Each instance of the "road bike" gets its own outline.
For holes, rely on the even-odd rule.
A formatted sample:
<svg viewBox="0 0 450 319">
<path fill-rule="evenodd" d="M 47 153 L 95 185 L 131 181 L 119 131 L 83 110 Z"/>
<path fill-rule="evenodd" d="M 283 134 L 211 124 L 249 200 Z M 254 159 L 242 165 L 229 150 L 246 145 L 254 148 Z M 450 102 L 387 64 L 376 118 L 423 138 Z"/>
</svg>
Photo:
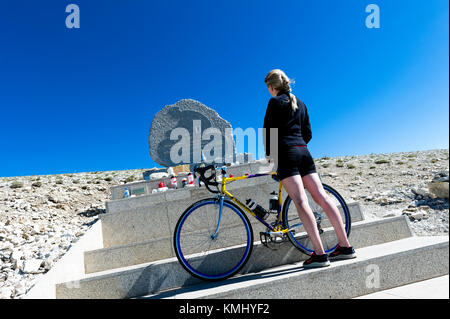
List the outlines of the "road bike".
<svg viewBox="0 0 450 319">
<path fill-rule="evenodd" d="M 288 195 L 282 204 L 283 194 L 283 187 L 275 172 L 259 174 L 246 174 L 242 176 L 227 176 L 227 166 L 208 165 L 194 168 L 194 176 L 215 196 L 199 200 L 188 207 L 181 215 L 174 230 L 173 243 L 176 256 L 183 268 L 193 276 L 208 281 L 216 281 L 223 280 L 234 275 L 244 267 L 252 252 L 254 241 L 253 228 L 247 215 L 251 216 L 266 227 L 266 231 L 259 234 L 262 245 L 272 249 L 284 242 L 289 241 L 300 251 L 305 254 L 310 255 L 314 249 L 300 219 L 294 204 Z M 264 207 L 253 202 L 247 206 L 252 200 L 248 198 L 245 204 L 225 188 L 231 182 L 247 179 L 257 178 L 270 175 L 278 184 L 278 193 L 272 194 L 278 197 L 275 204 L 272 198 L 271 216 L 276 216 L 275 220 L 271 223 L 267 222 L 261 212 L 267 211 Z M 326 214 L 307 192 L 309 204 L 313 211 L 320 237 L 326 253 L 330 253 L 336 249 L 338 241 L 337 237 Z M 351 229 L 351 217 L 347 204 L 341 195 L 334 189 L 326 184 L 322 184 L 327 195 L 338 208 L 348 237 Z"/>
</svg>

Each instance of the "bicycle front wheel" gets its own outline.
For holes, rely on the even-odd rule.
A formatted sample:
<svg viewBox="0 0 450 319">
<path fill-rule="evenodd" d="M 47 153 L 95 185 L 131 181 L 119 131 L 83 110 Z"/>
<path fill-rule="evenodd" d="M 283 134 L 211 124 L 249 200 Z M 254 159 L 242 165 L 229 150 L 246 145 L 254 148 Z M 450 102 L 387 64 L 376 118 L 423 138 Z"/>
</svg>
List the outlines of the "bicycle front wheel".
<svg viewBox="0 0 450 319">
<path fill-rule="evenodd" d="M 220 212 L 220 202 L 216 197 L 199 201 L 190 206 L 180 217 L 176 226 L 174 236 L 174 245 L 176 256 L 183 267 L 192 275 L 203 280 L 212 281 L 222 280 L 234 275 L 244 266 L 250 256 L 253 246 L 253 232 L 248 219 L 244 212 L 232 202 L 224 200 L 222 209 Z"/>
<path fill-rule="evenodd" d="M 292 230 L 287 233 L 288 238 L 294 246 L 304 253 L 310 255 L 314 250 L 311 241 L 300 219 L 295 205 L 288 195 L 284 203 L 282 213 L 284 227 Z M 309 192 L 305 188 L 305 191 L 308 197 L 308 202 L 314 214 L 322 243 L 325 253 L 329 254 L 336 249 L 338 243 L 338 239 L 329 219 L 327 215 L 321 206 L 315 202 Z M 344 225 L 347 237 L 350 235 L 351 225 L 351 218 L 348 206 L 342 196 L 330 186 L 323 184 L 323 187 L 327 196 L 333 205 L 338 209 L 340 217 Z"/>
</svg>

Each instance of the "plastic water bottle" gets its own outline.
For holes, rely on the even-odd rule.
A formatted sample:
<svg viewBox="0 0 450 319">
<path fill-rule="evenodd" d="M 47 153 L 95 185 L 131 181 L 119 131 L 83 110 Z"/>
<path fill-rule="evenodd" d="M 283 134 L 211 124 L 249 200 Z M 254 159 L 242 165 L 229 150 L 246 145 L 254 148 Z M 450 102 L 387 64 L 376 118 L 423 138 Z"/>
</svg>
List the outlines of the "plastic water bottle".
<svg viewBox="0 0 450 319">
<path fill-rule="evenodd" d="M 171 188 L 176 189 L 177 189 L 177 180 L 175 175 L 171 175 L 170 179 L 171 178 L 170 184 Z"/>
<path fill-rule="evenodd" d="M 158 192 L 163 192 L 168 190 L 168 186 L 167 188 L 163 182 L 160 182 L 158 186 Z"/>
<path fill-rule="evenodd" d="M 124 192 L 124 198 L 126 198 L 130 196 L 130 192 L 128 187 L 125 187 Z"/>
<path fill-rule="evenodd" d="M 190 171 L 187 177 L 188 179 L 188 185 L 192 185 L 193 187 L 194 183 L 194 178 L 192 173 Z"/>
<path fill-rule="evenodd" d="M 279 199 L 277 194 L 274 190 L 270 195 L 269 206 L 269 212 L 275 214 L 279 213 L 278 212 L 279 206 Z"/>
</svg>

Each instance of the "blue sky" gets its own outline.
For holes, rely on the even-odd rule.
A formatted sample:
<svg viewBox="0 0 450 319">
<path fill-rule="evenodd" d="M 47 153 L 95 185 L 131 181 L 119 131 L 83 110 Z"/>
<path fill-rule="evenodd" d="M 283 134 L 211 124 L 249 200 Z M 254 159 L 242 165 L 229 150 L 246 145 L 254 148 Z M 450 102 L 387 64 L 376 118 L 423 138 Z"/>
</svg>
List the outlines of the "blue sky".
<svg viewBox="0 0 450 319">
<path fill-rule="evenodd" d="M 448 2 L 440 0 L 402 1 L 398 0 L 284 1 L 253 0 L 127 1 L 68 0 L 40 1 L 5 1 L 0 12 L 0 108 L 1 112 L 0 139 L 0 176 L 12 176 L 148 168 L 159 166 L 149 157 L 148 134 L 153 116 L 163 107 L 184 98 L 195 99 L 213 108 L 236 128 L 261 127 L 270 96 L 263 81 L 267 71 L 280 67 L 296 82 L 292 90 L 308 107 L 313 134 L 309 147 L 312 157 L 354 155 L 448 148 L 449 128 L 449 31 Z M 80 9 L 80 29 L 69 29 L 65 27 L 66 5 L 76 3 Z M 366 5 L 376 3 L 380 9 L 380 29 L 368 29 L 365 25 Z"/>
</svg>

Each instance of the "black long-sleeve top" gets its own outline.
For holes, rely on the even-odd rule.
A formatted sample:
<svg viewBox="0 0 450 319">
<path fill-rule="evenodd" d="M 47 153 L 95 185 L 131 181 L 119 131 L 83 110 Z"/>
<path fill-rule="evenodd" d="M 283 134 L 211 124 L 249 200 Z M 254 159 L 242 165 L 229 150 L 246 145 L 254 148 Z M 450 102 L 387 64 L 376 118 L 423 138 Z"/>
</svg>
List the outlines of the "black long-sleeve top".
<svg viewBox="0 0 450 319">
<path fill-rule="evenodd" d="M 278 142 L 278 149 L 282 149 L 287 146 L 306 145 L 311 140 L 312 136 L 311 127 L 306 106 L 302 101 L 297 98 L 297 103 L 298 107 L 296 111 L 292 110 L 289 92 L 280 91 L 277 96 L 270 99 L 267 108 L 264 120 L 264 143 L 266 156 L 270 156 L 270 128 L 278 128 L 278 141 L 274 140 L 272 143 Z"/>
</svg>

